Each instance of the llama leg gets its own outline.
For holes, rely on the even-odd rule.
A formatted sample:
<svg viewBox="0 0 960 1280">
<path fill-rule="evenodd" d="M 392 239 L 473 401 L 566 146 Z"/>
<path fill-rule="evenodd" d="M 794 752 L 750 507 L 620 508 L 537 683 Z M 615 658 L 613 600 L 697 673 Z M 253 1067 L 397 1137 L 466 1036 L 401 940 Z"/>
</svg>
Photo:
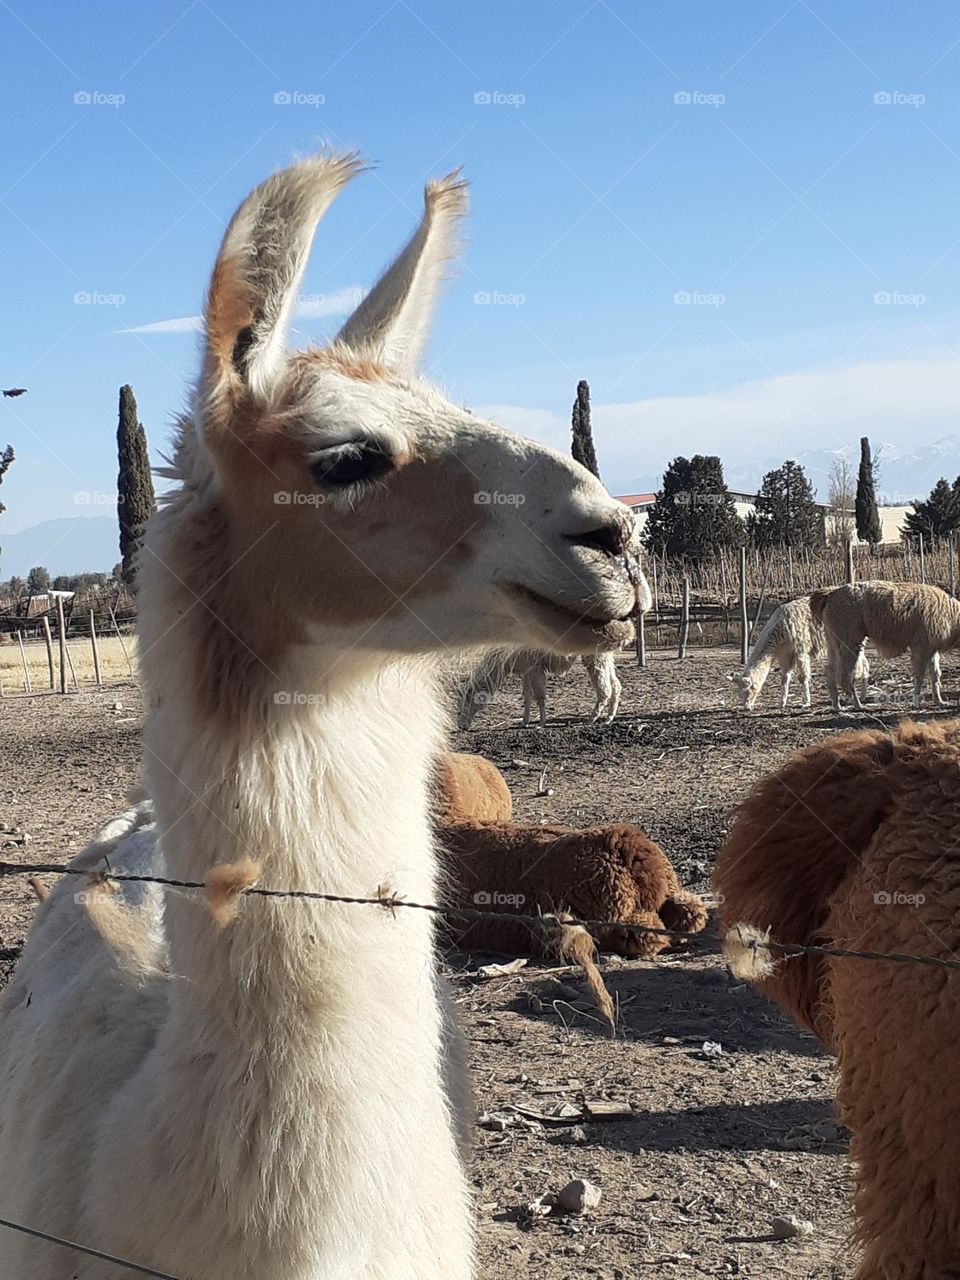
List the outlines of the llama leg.
<svg viewBox="0 0 960 1280">
<path fill-rule="evenodd" d="M 944 705 L 944 701 L 941 690 L 941 662 L 939 650 L 933 654 L 930 663 L 930 672 L 933 698 L 934 704 L 940 706 Z"/>
<path fill-rule="evenodd" d="M 807 708 L 811 707 L 811 664 L 809 656 L 800 656 L 798 660 L 803 689 L 803 706 Z"/>
<path fill-rule="evenodd" d="M 622 684 L 617 675 L 615 669 L 612 672 L 612 687 L 608 706 L 607 719 L 608 723 L 612 723 L 617 716 L 622 694 Z"/>
<path fill-rule="evenodd" d="M 530 672 L 524 672 L 522 679 L 523 707 L 523 714 L 522 723 L 524 727 L 528 726 L 530 721 L 534 699 L 534 692 L 532 686 L 532 678 Z"/>
<path fill-rule="evenodd" d="M 785 709 L 788 705 L 790 684 L 792 675 L 792 669 L 789 665 L 785 666 L 781 665 L 781 709 Z"/>
<path fill-rule="evenodd" d="M 862 700 L 866 701 L 868 693 L 869 681 L 869 663 L 866 657 L 865 644 L 861 646 L 857 659 L 855 669 L 855 677 L 860 693 Z"/>
<path fill-rule="evenodd" d="M 592 719 L 595 723 L 604 715 L 604 697 L 599 669 L 599 658 L 595 655 L 584 655 L 581 660 L 592 686 L 595 698 Z"/>
<path fill-rule="evenodd" d="M 837 671 L 838 661 L 838 654 L 832 645 L 828 652 L 826 671 L 828 689 L 832 707 L 835 712 L 839 712 L 839 696 Z"/>
<path fill-rule="evenodd" d="M 914 693 L 913 700 L 914 708 L 919 710 L 922 705 L 923 695 L 923 686 L 930 664 L 929 655 L 923 650 L 911 649 L 911 663 Z"/>
<path fill-rule="evenodd" d="M 845 695 L 851 699 L 856 710 L 861 711 L 863 707 L 859 692 L 854 677 L 855 667 L 860 647 L 854 649 L 847 645 L 843 647 L 841 662 L 841 686 Z"/>
<path fill-rule="evenodd" d="M 531 695 L 537 706 L 539 718 L 539 726 L 541 730 L 546 726 L 546 710 L 547 678 L 545 668 L 539 663 L 529 670 L 528 677 Z"/>
</svg>

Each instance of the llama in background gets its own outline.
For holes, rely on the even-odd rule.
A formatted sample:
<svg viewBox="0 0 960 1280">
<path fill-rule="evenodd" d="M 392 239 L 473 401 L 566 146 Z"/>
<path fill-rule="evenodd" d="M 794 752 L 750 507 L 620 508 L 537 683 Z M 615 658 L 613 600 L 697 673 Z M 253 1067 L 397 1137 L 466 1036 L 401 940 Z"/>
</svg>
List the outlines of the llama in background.
<svg viewBox="0 0 960 1280">
<path fill-rule="evenodd" d="M 779 665 L 781 676 L 781 707 L 786 709 L 792 675 L 797 674 L 803 683 L 803 706 L 811 706 L 811 672 L 813 660 L 822 658 L 827 650 L 823 626 L 811 613 L 810 596 L 801 596 L 778 607 L 768 620 L 755 643 L 741 672 L 731 676 L 740 691 L 743 704 L 748 710 L 753 710 L 775 662 Z M 869 675 L 869 665 L 862 645 L 856 657 L 854 675 L 862 697 L 866 697 Z"/>
<path fill-rule="evenodd" d="M 924 679 L 930 678 L 934 705 L 941 706 L 940 652 L 960 645 L 960 602 L 941 589 L 928 584 L 887 582 L 878 580 L 833 587 L 810 594 L 812 615 L 824 625 L 828 650 L 827 676 L 833 708 L 838 710 L 840 691 L 851 696 L 858 711 L 863 706 L 854 684 L 855 658 L 868 638 L 883 658 L 893 658 L 910 651 L 916 709 L 921 706 Z"/>
</svg>

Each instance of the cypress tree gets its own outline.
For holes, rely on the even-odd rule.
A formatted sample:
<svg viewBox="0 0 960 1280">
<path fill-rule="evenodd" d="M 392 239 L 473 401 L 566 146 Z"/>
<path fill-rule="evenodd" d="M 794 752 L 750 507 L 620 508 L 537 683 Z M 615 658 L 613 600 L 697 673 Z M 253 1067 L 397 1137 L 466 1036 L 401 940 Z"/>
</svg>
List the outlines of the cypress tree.
<svg viewBox="0 0 960 1280">
<path fill-rule="evenodd" d="M 118 454 L 119 458 L 118 497 L 119 538 L 123 579 L 129 586 L 134 587 L 135 560 L 147 521 L 157 508 L 149 463 L 146 435 L 143 425 L 139 422 L 136 403 L 132 389 L 129 385 L 123 385 L 119 394 Z"/>
<path fill-rule="evenodd" d="M 600 475 L 592 433 L 589 384 L 582 379 L 578 384 L 572 411 L 572 456 L 599 479 Z"/>
<path fill-rule="evenodd" d="M 880 542 L 882 537 L 882 529 L 877 505 L 875 489 L 875 465 L 872 459 L 868 437 L 863 437 L 860 442 L 861 448 L 861 458 L 859 467 L 855 503 L 855 523 L 858 537 L 874 546 Z"/>
</svg>

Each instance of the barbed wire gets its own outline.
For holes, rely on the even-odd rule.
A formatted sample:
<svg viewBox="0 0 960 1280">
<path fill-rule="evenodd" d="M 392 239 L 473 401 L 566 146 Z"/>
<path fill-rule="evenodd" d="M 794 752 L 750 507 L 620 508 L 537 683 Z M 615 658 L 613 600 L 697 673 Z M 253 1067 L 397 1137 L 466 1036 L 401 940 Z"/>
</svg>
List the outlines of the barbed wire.
<svg viewBox="0 0 960 1280">
<path fill-rule="evenodd" d="M 178 1280 L 167 1272 L 162 1272 L 94 1249 L 40 1230 L 0 1218 L 0 1226 L 77 1252 L 157 1280 Z"/>
<path fill-rule="evenodd" d="M 395 894 L 382 893 L 375 898 L 293 889 L 277 889 L 251 885 L 239 891 L 240 895 L 277 899 L 317 901 L 335 904 L 373 906 L 392 911 L 398 909 L 418 910 L 446 918 L 472 923 L 508 922 L 534 928 L 540 920 L 546 924 L 548 917 L 412 901 Z M 783 942 L 758 937 L 745 944 L 754 950 L 763 949 L 789 957 L 807 955 L 917 965 L 960 971 L 960 961 L 935 957 Z M 206 892 L 207 883 L 152 875 L 95 870 L 54 863 L 21 864 L 0 860 L 0 879 L 10 876 L 48 874 L 70 875 L 96 881 L 151 884 L 180 890 Z M 584 928 L 591 932 L 613 930 L 683 941 L 699 940 L 700 934 L 620 921 L 584 919 L 563 915 L 562 925 Z M 700 951 L 696 954 L 723 954 L 720 949 L 710 952 Z"/>
</svg>

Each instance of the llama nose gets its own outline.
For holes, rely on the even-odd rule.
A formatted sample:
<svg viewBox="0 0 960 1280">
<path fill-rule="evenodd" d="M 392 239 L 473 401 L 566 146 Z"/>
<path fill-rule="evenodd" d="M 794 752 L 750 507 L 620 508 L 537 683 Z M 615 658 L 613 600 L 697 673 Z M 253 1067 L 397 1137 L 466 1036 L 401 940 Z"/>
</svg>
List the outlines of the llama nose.
<svg viewBox="0 0 960 1280">
<path fill-rule="evenodd" d="M 612 557 L 621 557 L 626 553 L 629 540 L 629 530 L 626 521 L 615 517 L 607 523 L 582 533 L 565 535 L 570 544 L 600 551 Z"/>
</svg>

